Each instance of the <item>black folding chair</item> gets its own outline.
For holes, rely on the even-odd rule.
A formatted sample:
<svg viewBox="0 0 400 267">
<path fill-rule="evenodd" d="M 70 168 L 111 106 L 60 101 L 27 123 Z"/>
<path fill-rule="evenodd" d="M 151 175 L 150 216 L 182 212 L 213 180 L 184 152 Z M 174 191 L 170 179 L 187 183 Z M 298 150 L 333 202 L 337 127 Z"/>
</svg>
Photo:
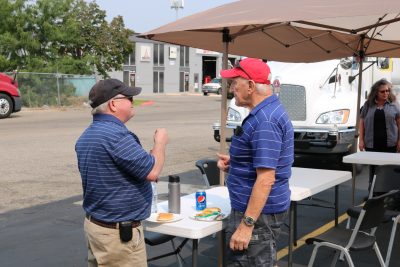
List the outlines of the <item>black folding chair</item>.
<svg viewBox="0 0 400 267">
<path fill-rule="evenodd" d="M 343 253 L 350 267 L 354 267 L 349 251 L 359 251 L 373 249 L 377 256 L 381 266 L 385 266 L 383 258 L 381 254 L 374 235 L 377 226 L 381 223 L 385 213 L 385 199 L 394 195 L 400 191 L 397 190 L 393 190 L 388 193 L 368 199 L 364 206 L 362 207 L 355 226 L 353 230 L 345 228 L 335 227 L 320 235 L 306 240 L 307 245 L 315 244 L 308 266 L 312 267 L 315 260 L 318 249 L 322 246 L 328 247 L 336 250 L 331 266 L 335 266 L 338 259 L 341 253 Z M 347 213 L 351 212 L 350 208 Z"/>
<path fill-rule="evenodd" d="M 382 165 L 376 167 L 374 176 L 372 181 L 368 199 L 371 198 L 375 195 L 383 194 L 392 190 L 400 190 L 400 166 L 396 165 Z M 386 211 L 381 223 L 387 223 L 393 221 L 392 228 L 385 260 L 385 265 L 389 266 L 390 259 L 397 227 L 400 220 L 400 210 L 391 210 L 396 207 L 392 203 L 397 201 L 397 209 L 399 208 L 400 196 L 400 192 L 386 203 Z M 351 218 L 358 218 L 359 215 L 362 208 L 360 207 L 355 207 L 350 210 L 350 216 L 347 225 L 349 229 Z"/>
<path fill-rule="evenodd" d="M 217 165 L 217 160 L 215 159 L 201 159 L 195 162 L 195 164 L 199 169 L 202 174 L 202 176 L 207 187 L 210 187 L 216 185 L 220 185 L 220 179 L 219 177 L 220 171 Z"/>
<path fill-rule="evenodd" d="M 182 267 L 182 263 L 183 259 L 180 253 L 183 247 L 187 242 L 190 239 L 184 239 L 181 244 L 177 247 L 175 247 L 174 238 L 176 238 L 175 236 L 164 234 L 157 233 L 153 232 L 145 231 L 145 243 L 150 246 L 152 247 L 160 245 L 170 241 L 172 245 L 173 251 L 168 253 L 167 253 L 147 259 L 148 262 L 160 259 L 166 257 L 174 255 L 176 256 L 179 266 Z"/>
<path fill-rule="evenodd" d="M 198 160 L 195 164 L 199 169 L 202 175 L 204 182 L 208 188 L 215 185 L 220 185 L 220 171 L 217 165 L 217 160 L 208 158 L 209 159 L 202 159 Z M 212 235 L 214 239 L 215 237 L 215 233 Z"/>
</svg>

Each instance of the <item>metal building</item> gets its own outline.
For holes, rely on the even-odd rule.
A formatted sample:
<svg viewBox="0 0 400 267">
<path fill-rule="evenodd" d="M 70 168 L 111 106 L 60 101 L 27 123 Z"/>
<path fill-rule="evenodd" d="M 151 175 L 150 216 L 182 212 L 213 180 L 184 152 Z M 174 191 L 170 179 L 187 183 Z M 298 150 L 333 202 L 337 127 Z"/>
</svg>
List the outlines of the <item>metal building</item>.
<svg viewBox="0 0 400 267">
<path fill-rule="evenodd" d="M 123 67 L 123 71 L 110 72 L 109 74 L 112 78 L 116 78 L 122 80 L 129 85 L 142 87 L 142 94 L 164 93 L 201 92 L 201 87 L 205 79 L 218 77 L 222 66 L 222 54 L 206 50 L 153 41 L 145 39 L 139 38 L 135 35 L 130 38 L 134 44 L 134 51 L 126 59 Z"/>
</svg>

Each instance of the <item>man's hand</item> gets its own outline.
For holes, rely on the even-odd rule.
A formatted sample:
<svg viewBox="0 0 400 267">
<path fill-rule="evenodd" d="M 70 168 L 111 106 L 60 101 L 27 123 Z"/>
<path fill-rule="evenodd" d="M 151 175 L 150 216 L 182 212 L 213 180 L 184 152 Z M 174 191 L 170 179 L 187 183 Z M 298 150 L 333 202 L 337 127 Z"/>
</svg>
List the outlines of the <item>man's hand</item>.
<svg viewBox="0 0 400 267">
<path fill-rule="evenodd" d="M 157 128 L 154 135 L 154 143 L 165 146 L 168 142 L 168 136 L 167 132 L 165 128 Z"/>
<path fill-rule="evenodd" d="M 165 156 L 166 146 L 168 143 L 168 136 L 167 132 L 165 128 L 157 128 L 154 134 L 154 145 L 152 149 L 150 150 L 150 154 L 154 156 L 155 162 L 153 167 L 147 177 L 147 180 L 152 181 L 156 181 L 158 178 L 164 165 L 165 160 Z"/>
<path fill-rule="evenodd" d="M 218 159 L 219 157 L 217 164 L 218 168 L 222 171 L 227 172 L 229 169 L 230 156 L 223 154 L 221 154 L 217 153 Z"/>
<path fill-rule="evenodd" d="M 254 228 L 254 226 L 246 226 L 242 221 L 232 236 L 230 242 L 230 247 L 233 251 L 237 250 L 241 251 L 247 249 L 252 236 L 252 232 Z"/>
<path fill-rule="evenodd" d="M 365 149 L 365 145 L 363 140 L 359 140 L 359 149 L 360 151 L 364 151 Z"/>
</svg>

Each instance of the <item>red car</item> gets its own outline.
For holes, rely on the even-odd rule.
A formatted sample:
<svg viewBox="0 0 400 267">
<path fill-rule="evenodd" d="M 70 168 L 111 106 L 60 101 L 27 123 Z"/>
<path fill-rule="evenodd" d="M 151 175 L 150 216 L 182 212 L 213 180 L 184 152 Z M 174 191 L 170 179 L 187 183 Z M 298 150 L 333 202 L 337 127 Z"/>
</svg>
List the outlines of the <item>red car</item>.
<svg viewBox="0 0 400 267">
<path fill-rule="evenodd" d="M 16 75 L 13 79 L 7 75 L 0 73 L 0 119 L 6 118 L 10 116 L 12 112 L 17 112 L 21 110 L 22 103 L 20 93 L 18 89 L 18 84 L 16 80 Z"/>
</svg>

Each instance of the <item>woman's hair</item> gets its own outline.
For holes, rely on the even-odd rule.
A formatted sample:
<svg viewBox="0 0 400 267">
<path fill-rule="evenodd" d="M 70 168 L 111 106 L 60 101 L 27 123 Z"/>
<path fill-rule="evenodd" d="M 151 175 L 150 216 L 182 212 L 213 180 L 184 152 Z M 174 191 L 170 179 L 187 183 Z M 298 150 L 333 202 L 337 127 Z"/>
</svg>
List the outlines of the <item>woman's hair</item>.
<svg viewBox="0 0 400 267">
<path fill-rule="evenodd" d="M 396 96 L 392 93 L 391 87 L 391 83 L 385 79 L 380 79 L 372 85 L 371 89 L 366 101 L 369 106 L 371 106 L 375 105 L 375 101 L 379 92 L 380 87 L 384 85 L 388 85 L 390 90 L 389 93 L 388 99 L 391 103 L 392 102 L 396 100 Z"/>
</svg>

